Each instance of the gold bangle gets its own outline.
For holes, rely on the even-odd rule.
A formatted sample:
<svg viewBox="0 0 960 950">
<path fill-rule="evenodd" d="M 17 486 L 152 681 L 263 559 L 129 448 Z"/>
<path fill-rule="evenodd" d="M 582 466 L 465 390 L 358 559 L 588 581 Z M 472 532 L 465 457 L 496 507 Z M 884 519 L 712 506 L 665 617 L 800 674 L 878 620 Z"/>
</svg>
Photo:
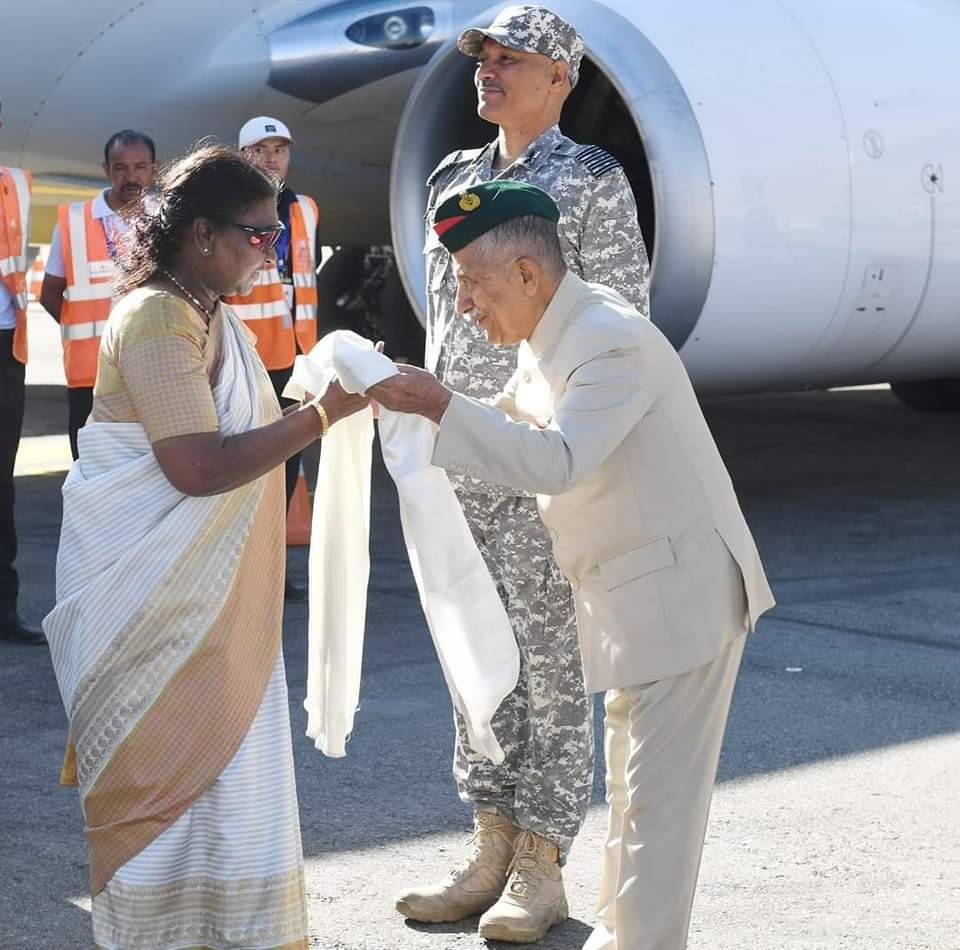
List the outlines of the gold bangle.
<svg viewBox="0 0 960 950">
<path fill-rule="evenodd" d="M 318 398 L 314 398 L 309 404 L 315 409 L 320 418 L 322 427 L 321 438 L 326 437 L 330 427 L 329 418 L 325 409 Z"/>
</svg>

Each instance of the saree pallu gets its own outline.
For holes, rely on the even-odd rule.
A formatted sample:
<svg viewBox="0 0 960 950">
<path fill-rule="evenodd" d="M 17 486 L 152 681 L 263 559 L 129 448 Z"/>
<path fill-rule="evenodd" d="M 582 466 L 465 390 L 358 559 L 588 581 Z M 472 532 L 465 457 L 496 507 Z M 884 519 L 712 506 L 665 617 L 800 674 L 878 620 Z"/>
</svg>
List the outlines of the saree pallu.
<svg viewBox="0 0 960 950">
<path fill-rule="evenodd" d="M 57 605 L 43 622 L 69 722 L 89 846 L 94 938 L 103 950 L 171 950 L 175 948 L 306 948 L 307 938 L 303 867 L 281 642 L 284 563 L 284 497 L 282 468 L 245 486 L 211 497 L 186 497 L 166 481 L 140 423 L 94 422 L 81 429 L 81 452 L 63 486 L 64 515 L 57 564 Z M 271 384 L 242 325 L 226 308 L 222 309 L 222 362 L 212 391 L 222 434 L 230 436 L 280 417 Z"/>
</svg>

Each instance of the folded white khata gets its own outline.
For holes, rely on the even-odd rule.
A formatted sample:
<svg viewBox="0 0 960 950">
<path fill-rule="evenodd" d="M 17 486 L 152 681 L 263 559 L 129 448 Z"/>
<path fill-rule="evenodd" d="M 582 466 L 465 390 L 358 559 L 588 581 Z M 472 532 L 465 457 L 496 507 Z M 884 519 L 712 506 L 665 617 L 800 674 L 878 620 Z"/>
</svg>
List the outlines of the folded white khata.
<svg viewBox="0 0 960 950">
<path fill-rule="evenodd" d="M 436 428 L 428 419 L 380 409 L 379 426 L 384 461 L 397 486 L 404 536 L 421 603 L 453 702 L 464 717 L 472 746 L 497 764 L 504 756 L 491 727 L 492 714 L 517 683 L 520 657 L 512 629 L 494 583 L 477 548 L 444 470 L 431 464 Z M 315 493 L 309 563 L 308 667 L 305 707 L 308 713 L 307 734 L 326 755 L 343 756 L 358 704 L 369 564 L 369 526 L 373 423 L 372 411 L 367 409 L 334 425 L 323 443 Z M 321 393 L 334 375 L 349 392 L 361 392 L 398 372 L 391 360 L 375 350 L 372 342 L 348 331 L 336 331 L 322 338 L 307 356 L 298 356 L 284 396 L 301 399 L 304 392 Z"/>
</svg>

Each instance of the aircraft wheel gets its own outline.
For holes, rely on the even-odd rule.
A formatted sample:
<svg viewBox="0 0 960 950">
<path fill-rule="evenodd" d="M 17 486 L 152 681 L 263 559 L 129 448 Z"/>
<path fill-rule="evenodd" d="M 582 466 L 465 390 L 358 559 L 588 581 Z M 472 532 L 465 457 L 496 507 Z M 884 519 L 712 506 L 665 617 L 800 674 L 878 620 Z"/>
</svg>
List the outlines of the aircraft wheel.
<svg viewBox="0 0 960 950">
<path fill-rule="evenodd" d="M 899 400 L 911 409 L 922 411 L 960 411 L 960 378 L 944 378 L 932 380 L 892 383 L 890 387 Z"/>
</svg>

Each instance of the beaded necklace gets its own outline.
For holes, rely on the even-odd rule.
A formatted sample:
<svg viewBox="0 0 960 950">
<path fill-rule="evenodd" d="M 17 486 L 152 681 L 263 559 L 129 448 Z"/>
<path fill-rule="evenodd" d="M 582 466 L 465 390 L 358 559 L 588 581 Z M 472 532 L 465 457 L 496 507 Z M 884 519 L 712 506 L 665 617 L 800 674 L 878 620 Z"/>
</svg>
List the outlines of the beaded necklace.
<svg viewBox="0 0 960 950">
<path fill-rule="evenodd" d="M 207 317 L 208 322 L 213 318 L 213 312 L 202 304 L 196 296 L 192 293 L 172 274 L 168 271 L 162 269 L 161 273 L 168 279 Z"/>
</svg>

